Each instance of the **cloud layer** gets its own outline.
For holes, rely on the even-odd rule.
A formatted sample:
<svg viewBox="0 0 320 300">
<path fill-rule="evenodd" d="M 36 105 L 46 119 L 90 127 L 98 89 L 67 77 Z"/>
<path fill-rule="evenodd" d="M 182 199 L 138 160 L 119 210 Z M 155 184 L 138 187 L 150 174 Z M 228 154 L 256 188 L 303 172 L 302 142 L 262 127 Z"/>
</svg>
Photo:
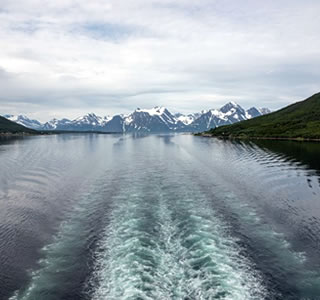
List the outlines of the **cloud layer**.
<svg viewBox="0 0 320 300">
<path fill-rule="evenodd" d="M 278 1 L 234 0 L 116 0 L 54 0 L 2 0 L 0 11 L 0 43 L 0 105 L 1 113 L 24 113 L 43 119 L 58 116 L 74 117 L 92 110 L 103 115 L 129 111 L 137 107 L 166 106 L 174 111 L 189 112 L 219 106 L 229 100 L 234 100 L 245 106 L 265 106 L 275 109 L 319 91 L 320 67 L 320 20 L 318 16 L 320 1 L 282 0 Z"/>
</svg>

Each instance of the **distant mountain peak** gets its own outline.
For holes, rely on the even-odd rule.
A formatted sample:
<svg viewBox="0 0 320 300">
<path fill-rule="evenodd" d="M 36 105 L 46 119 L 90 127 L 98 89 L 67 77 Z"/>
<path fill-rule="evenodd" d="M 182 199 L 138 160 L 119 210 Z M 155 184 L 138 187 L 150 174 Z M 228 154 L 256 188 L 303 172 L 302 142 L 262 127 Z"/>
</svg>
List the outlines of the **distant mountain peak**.
<svg viewBox="0 0 320 300">
<path fill-rule="evenodd" d="M 229 102 L 220 108 L 220 110 L 221 112 L 226 113 L 232 109 L 239 109 L 243 110 L 243 108 L 235 102 L 233 101 L 231 101 Z"/>
<path fill-rule="evenodd" d="M 95 119 L 99 117 L 94 113 L 88 113 L 80 117 L 76 118 L 77 119 L 86 119 L 84 118 L 89 119 L 87 118 L 91 119 Z"/>
<path fill-rule="evenodd" d="M 264 115 L 264 114 L 268 114 L 272 112 L 269 108 L 260 108 L 258 109 L 260 113 Z"/>
<path fill-rule="evenodd" d="M 92 112 L 87 114 L 84 116 L 92 117 L 96 118 L 98 116 L 94 113 Z"/>
<path fill-rule="evenodd" d="M 238 107 L 240 105 L 234 101 L 229 101 L 227 104 L 231 105 L 235 107 Z"/>
<path fill-rule="evenodd" d="M 138 108 L 134 111 L 137 112 L 143 112 L 147 113 L 152 116 L 155 115 L 161 115 L 166 112 L 168 112 L 168 110 L 164 107 L 160 106 L 156 106 L 150 109 L 144 109 Z"/>
</svg>

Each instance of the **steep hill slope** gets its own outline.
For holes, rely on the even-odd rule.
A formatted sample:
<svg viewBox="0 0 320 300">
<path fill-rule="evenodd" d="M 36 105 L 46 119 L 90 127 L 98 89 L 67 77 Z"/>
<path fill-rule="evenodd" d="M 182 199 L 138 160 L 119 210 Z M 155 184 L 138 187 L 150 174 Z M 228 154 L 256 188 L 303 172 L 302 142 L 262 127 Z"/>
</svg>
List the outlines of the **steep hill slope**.
<svg viewBox="0 0 320 300">
<path fill-rule="evenodd" d="M 290 105 L 278 111 L 262 116 L 230 125 L 224 126 L 210 130 L 207 133 L 213 136 L 232 137 L 250 137 L 291 138 L 320 139 L 320 93 L 318 93 L 305 100 L 291 105 Z"/>
<path fill-rule="evenodd" d="M 36 131 L 28 128 L 16 123 L 5 118 L 0 116 L 0 133 L 30 133 L 28 134 L 36 133 Z"/>
</svg>

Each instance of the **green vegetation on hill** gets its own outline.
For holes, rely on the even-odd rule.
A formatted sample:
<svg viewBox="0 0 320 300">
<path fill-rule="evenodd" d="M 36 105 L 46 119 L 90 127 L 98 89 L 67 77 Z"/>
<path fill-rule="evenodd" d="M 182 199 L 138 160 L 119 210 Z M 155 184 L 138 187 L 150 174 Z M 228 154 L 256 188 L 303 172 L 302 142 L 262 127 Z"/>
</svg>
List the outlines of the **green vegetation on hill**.
<svg viewBox="0 0 320 300">
<path fill-rule="evenodd" d="M 224 137 L 253 138 L 292 138 L 315 139 L 320 139 L 320 93 L 318 93 L 303 101 L 293 104 L 273 113 L 237 123 L 212 129 L 205 133 L 213 136 Z"/>
<path fill-rule="evenodd" d="M 24 133 L 33 134 L 37 133 L 37 131 L 27 128 L 21 125 L 11 121 L 5 118 L 0 116 L 0 134 L 8 133 L 13 134 L 17 134 Z"/>
</svg>

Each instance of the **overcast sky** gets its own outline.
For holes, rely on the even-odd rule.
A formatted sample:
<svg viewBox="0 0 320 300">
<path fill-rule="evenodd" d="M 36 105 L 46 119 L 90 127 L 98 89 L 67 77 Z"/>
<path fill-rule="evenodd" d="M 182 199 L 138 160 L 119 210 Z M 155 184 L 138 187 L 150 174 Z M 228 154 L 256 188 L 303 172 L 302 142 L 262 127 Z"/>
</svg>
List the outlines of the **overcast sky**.
<svg viewBox="0 0 320 300">
<path fill-rule="evenodd" d="M 320 91 L 320 0 L 312 0 L 123 0 L 0 0 L 0 113 L 22 113 L 45 121 L 53 117 L 76 117 L 88 112 L 95 112 L 101 115 L 130 112 L 137 107 L 149 108 L 158 105 L 166 106 L 173 112 L 195 112 L 205 109 L 219 107 L 231 99 L 246 108 L 253 106 L 276 109 L 309 96 Z"/>
</svg>

